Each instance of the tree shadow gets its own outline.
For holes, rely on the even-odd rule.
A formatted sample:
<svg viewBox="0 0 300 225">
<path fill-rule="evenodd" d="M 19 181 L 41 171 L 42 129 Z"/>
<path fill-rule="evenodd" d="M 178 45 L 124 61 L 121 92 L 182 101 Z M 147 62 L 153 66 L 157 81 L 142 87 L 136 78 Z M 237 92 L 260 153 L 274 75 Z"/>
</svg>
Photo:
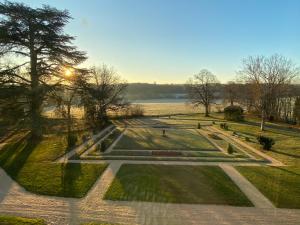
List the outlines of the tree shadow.
<svg viewBox="0 0 300 225">
<path fill-rule="evenodd" d="M 300 156 L 298 155 L 291 154 L 282 152 L 272 149 L 269 151 L 279 154 L 289 156 L 295 158 L 300 159 Z"/>
<path fill-rule="evenodd" d="M 300 176 L 300 173 L 298 173 L 288 170 L 283 167 L 274 167 L 277 169 L 288 173 L 291 174 L 298 176 Z"/>
<path fill-rule="evenodd" d="M 78 195 L 76 190 L 78 189 L 77 184 L 78 178 L 82 175 L 81 164 L 82 163 L 62 163 L 61 166 L 61 173 L 62 195 L 68 197 L 84 197 L 82 196 L 76 196 Z"/>
<path fill-rule="evenodd" d="M 34 150 L 39 144 L 41 140 L 33 140 L 28 137 L 31 135 L 26 135 L 16 142 L 11 144 L 9 144 L 1 150 L 2 154 L 0 154 L 0 164 L 4 169 L 11 177 L 15 179 L 26 163 L 28 159 Z"/>
</svg>

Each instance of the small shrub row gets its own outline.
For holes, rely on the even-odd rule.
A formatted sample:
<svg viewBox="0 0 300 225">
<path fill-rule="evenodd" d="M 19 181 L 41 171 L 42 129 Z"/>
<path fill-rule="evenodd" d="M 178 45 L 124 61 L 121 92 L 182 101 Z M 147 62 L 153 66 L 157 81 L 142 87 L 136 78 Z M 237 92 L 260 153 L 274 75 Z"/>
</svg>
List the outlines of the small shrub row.
<svg viewBox="0 0 300 225">
<path fill-rule="evenodd" d="M 226 123 L 220 123 L 220 128 L 226 130 L 230 129 L 229 128 L 228 124 Z"/>
<path fill-rule="evenodd" d="M 117 129 L 116 129 L 98 145 L 97 146 L 97 151 L 104 152 L 105 152 L 106 149 L 110 147 L 110 146 L 116 139 L 121 134 L 121 130 Z"/>
</svg>

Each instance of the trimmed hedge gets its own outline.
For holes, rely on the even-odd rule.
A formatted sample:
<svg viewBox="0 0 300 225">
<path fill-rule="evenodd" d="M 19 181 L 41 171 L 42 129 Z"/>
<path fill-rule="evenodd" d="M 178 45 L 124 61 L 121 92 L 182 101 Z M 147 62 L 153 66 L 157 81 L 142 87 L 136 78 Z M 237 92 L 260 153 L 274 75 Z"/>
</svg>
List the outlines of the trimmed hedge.
<svg viewBox="0 0 300 225">
<path fill-rule="evenodd" d="M 235 121 L 243 121 L 244 119 L 243 113 L 244 111 L 241 106 L 236 106 L 232 105 L 234 106 L 229 106 L 225 108 L 224 109 L 224 116 L 226 120 Z"/>
</svg>

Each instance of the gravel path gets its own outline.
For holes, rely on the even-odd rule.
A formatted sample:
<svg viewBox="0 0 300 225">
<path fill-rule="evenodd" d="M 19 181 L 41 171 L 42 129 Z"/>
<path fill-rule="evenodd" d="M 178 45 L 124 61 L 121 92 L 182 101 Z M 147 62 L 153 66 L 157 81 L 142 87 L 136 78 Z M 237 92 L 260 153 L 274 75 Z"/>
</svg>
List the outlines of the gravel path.
<svg viewBox="0 0 300 225">
<path fill-rule="evenodd" d="M 114 177 L 123 162 L 123 161 L 118 162 L 116 161 L 111 163 L 85 198 L 80 199 L 64 198 L 41 196 L 29 193 L 22 188 L 16 183 L 0 168 L 0 213 L 33 217 L 40 217 L 45 219 L 51 224 L 65 224 L 76 225 L 86 221 L 108 221 L 114 223 L 136 225 L 134 224 L 149 225 L 187 225 L 191 224 L 196 225 L 220 225 L 224 224 L 237 225 L 243 224 L 244 225 L 266 225 L 270 224 L 275 225 L 298 225 L 300 220 L 300 210 L 278 209 L 263 209 L 251 207 L 238 207 L 207 205 L 189 204 L 174 204 L 135 202 L 106 201 L 101 199 Z"/>
<path fill-rule="evenodd" d="M 260 208 L 274 208 L 274 206 L 257 188 L 253 185 L 243 176 L 233 167 L 229 165 L 224 165 L 224 164 L 220 166 L 224 171 L 233 181 L 242 191 L 254 205 L 255 207 Z"/>
</svg>

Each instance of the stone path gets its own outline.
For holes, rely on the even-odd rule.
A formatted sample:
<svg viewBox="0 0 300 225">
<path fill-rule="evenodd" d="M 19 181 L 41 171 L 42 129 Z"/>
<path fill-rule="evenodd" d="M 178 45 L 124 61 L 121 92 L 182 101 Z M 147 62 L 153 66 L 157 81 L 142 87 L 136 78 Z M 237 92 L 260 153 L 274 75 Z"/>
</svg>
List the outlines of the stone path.
<svg viewBox="0 0 300 225">
<path fill-rule="evenodd" d="M 273 204 L 253 185 L 233 167 L 229 165 L 222 164 L 220 166 L 224 171 L 233 181 L 242 191 L 254 205 L 255 207 L 260 208 L 275 208 Z"/>
<path fill-rule="evenodd" d="M 80 154 L 85 150 L 89 143 L 88 142 L 92 140 L 93 141 L 95 141 L 104 134 L 108 132 L 109 131 L 114 128 L 114 125 L 110 125 L 103 130 L 97 134 L 93 136 L 92 137 L 89 141 L 87 141 L 79 146 L 68 152 L 57 160 L 57 161 L 62 163 L 67 161 L 68 159 L 77 154 Z M 100 142 L 102 140 L 101 138 Z"/>
<path fill-rule="evenodd" d="M 300 220 L 300 210 L 245 207 L 239 207 L 191 204 L 168 204 L 160 203 L 107 201 L 100 199 L 104 194 L 106 189 L 113 180 L 115 174 L 123 162 L 113 162 L 103 174 L 85 198 L 81 199 L 59 198 L 55 197 L 41 196 L 27 192 L 8 177 L 2 169 L 0 171 L 0 213 L 24 216 L 39 217 L 46 219 L 51 224 L 78 225 L 82 222 L 89 221 L 107 221 L 114 223 L 133 225 L 137 224 L 144 225 L 211 225 L 254 225 L 283 225 L 298 225 Z"/>
<path fill-rule="evenodd" d="M 226 132 L 221 130 L 214 127 L 210 127 L 209 129 L 216 132 L 223 134 L 226 137 L 232 140 L 242 146 L 248 149 L 258 155 L 259 155 L 264 158 L 270 161 L 273 166 L 283 166 L 285 165 L 281 162 L 266 154 L 261 151 L 258 150 L 246 143 L 231 135 Z"/>
</svg>

